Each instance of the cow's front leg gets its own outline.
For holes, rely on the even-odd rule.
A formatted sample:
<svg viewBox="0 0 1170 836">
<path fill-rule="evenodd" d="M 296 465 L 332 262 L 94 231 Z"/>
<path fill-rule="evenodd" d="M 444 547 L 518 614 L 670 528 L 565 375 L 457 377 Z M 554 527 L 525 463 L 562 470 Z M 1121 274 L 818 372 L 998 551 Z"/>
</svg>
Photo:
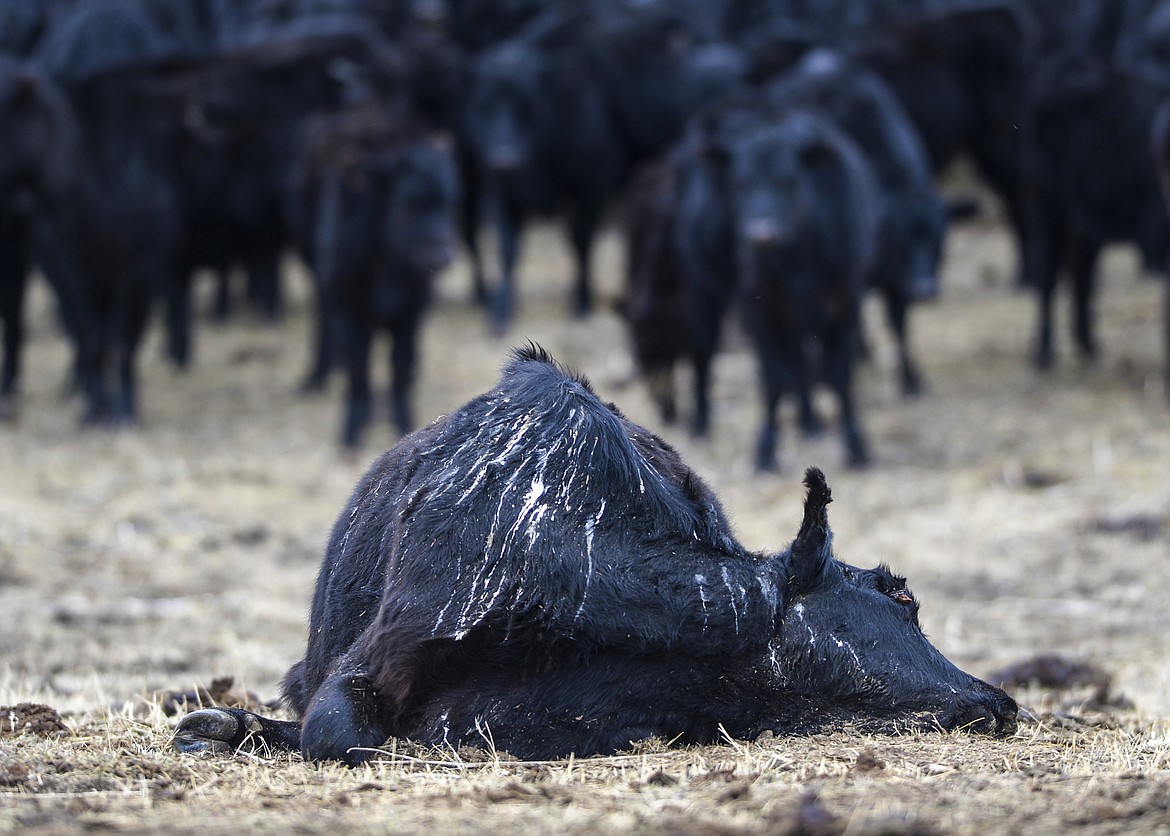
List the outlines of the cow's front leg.
<svg viewBox="0 0 1170 836">
<path fill-rule="evenodd" d="M 300 741 L 301 754 L 310 761 L 335 760 L 354 766 L 367 760 L 375 754 L 372 750 L 384 744 L 390 735 L 386 730 L 375 689 L 368 676 L 362 671 L 347 671 L 331 674 L 321 685 L 314 694 L 305 714 Z"/>
<path fill-rule="evenodd" d="M 265 718 L 244 709 L 234 708 L 205 708 L 187 714 L 178 724 L 171 745 L 182 753 L 232 753 L 247 744 L 294 751 L 301 748 L 301 728 L 299 723 Z"/>
</svg>

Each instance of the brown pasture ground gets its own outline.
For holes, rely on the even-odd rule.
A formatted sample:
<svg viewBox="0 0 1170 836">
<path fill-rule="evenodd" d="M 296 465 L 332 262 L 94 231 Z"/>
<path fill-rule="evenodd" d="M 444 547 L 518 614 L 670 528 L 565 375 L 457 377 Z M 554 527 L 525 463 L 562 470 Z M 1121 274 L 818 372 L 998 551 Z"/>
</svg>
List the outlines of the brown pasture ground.
<svg viewBox="0 0 1170 836">
<path fill-rule="evenodd" d="M 0 715 L 0 833 L 104 832 L 831 833 L 1170 833 L 1170 414 L 1162 387 L 1161 284 L 1141 276 L 1130 250 L 1109 251 L 1098 297 L 1103 356 L 1093 368 L 1075 361 L 1060 317 L 1058 368 L 1042 378 L 1027 363 L 1035 303 L 1014 285 L 1013 248 L 1000 226 L 988 221 L 956 230 L 947 245 L 942 298 L 913 315 L 914 340 L 930 388 L 925 396 L 907 401 L 894 384 L 892 349 L 877 309 L 869 310 L 872 359 L 859 373 L 859 399 L 877 463 L 863 473 L 846 470 L 837 434 L 804 440 L 786 411 L 780 474 L 757 476 L 749 465 L 758 412 L 753 361 L 742 337 L 731 333 L 717 362 L 713 437 L 698 443 L 681 427 L 662 427 L 633 373 L 621 321 L 606 308 L 584 322 L 567 318 L 569 263 L 558 232 L 542 227 L 528 237 L 518 322 L 505 339 L 491 337 L 470 297 L 466 264 L 441 277 L 418 376 L 418 419 L 425 422 L 491 386 L 511 347 L 532 338 L 581 373 L 633 418 L 663 433 L 719 492 L 742 540 L 753 548 L 782 548 L 798 527 L 804 466 L 821 465 L 835 492 L 831 515 L 839 557 L 866 566 L 885 560 L 908 577 L 923 605 L 922 622 L 936 644 L 961 667 L 983 677 L 1037 653 L 1058 653 L 1096 665 L 1113 677 L 1107 694 L 1024 686 L 1014 691 L 1024 709 L 1019 732 L 1005 739 L 938 733 L 874 736 L 852 731 L 677 750 L 651 741 L 617 757 L 522 764 L 501 753 L 431 751 L 393 740 L 375 763 L 358 769 L 308 765 L 292 754 L 261 752 L 212 757 L 179 756 L 168 748 L 173 725 L 160 692 L 192 689 L 230 675 L 235 690 L 274 700 L 282 673 L 302 652 L 314 575 L 330 526 L 364 467 L 394 439 L 383 418 L 353 456 L 338 451 L 341 381 L 324 397 L 306 399 L 297 388 L 308 361 L 310 298 L 303 272 L 290 265 L 288 314 L 279 328 L 240 315 L 224 326 L 200 321 L 194 369 L 179 375 L 162 360 L 160 334 L 153 331 L 142 355 L 142 426 L 132 431 L 77 431 L 77 406 L 61 397 L 70 357 L 43 289 L 33 298 L 21 414 L 0 428 L 0 705 L 43 703 L 60 712 L 66 731 L 20 732 L 19 711 Z M 597 252 L 601 295 L 610 301 L 620 293 L 620 243 L 609 233 Z M 379 347 L 374 366 L 384 387 L 386 347 Z"/>
</svg>

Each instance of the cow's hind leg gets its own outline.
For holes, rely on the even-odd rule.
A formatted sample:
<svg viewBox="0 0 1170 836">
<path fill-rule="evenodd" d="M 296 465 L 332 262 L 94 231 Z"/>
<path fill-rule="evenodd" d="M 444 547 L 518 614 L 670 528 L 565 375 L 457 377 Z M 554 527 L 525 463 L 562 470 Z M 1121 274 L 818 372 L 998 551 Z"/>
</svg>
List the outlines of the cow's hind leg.
<svg viewBox="0 0 1170 836">
<path fill-rule="evenodd" d="M 265 746 L 275 749 L 297 751 L 301 744 L 301 729 L 299 723 L 265 718 L 243 709 L 233 708 L 205 708 L 187 714 L 179 723 L 172 741 L 173 748 L 185 753 L 231 753 L 246 745 Z"/>
</svg>

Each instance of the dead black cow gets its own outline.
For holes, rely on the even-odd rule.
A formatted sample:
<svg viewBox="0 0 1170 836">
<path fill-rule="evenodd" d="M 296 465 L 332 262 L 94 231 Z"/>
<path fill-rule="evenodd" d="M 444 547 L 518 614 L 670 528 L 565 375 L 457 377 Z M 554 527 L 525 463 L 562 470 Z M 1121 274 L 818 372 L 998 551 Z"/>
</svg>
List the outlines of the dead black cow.
<svg viewBox="0 0 1170 836">
<path fill-rule="evenodd" d="M 527 759 L 610 753 L 652 735 L 682 743 L 718 741 L 722 733 L 749 740 L 764 732 L 807 731 L 847 720 L 886 731 L 920 725 L 1006 734 L 1015 728 L 1016 704 L 1003 692 L 957 669 L 928 642 L 917 622 L 918 605 L 903 580 L 884 567 L 862 570 L 834 559 L 826 509 L 831 495 L 820 470 L 809 469 L 803 522 L 792 545 L 771 555 L 748 552 L 734 537 L 717 498 L 666 443 L 598 399 L 586 380 L 565 373 L 537 348 L 519 352 L 495 388 L 395 445 L 363 478 L 334 529 L 318 579 L 305 657 L 286 676 L 283 696 L 299 721 L 273 721 L 240 709 L 200 710 L 181 720 L 174 743 L 182 751 L 226 750 L 251 735 L 272 744 L 299 747 L 306 758 L 362 762 L 391 735 L 448 747 L 489 744 Z"/>
</svg>

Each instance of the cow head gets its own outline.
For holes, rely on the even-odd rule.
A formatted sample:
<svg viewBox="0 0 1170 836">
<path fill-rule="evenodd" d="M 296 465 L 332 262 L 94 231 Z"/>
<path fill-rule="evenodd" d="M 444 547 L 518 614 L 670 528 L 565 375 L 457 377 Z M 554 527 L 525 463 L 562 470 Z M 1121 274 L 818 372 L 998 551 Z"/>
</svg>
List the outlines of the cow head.
<svg viewBox="0 0 1170 836">
<path fill-rule="evenodd" d="M 484 170 L 493 176 L 507 176 L 527 164 L 535 152 L 538 135 L 546 118 L 547 105 L 540 85 L 545 63 L 542 54 L 528 44 L 508 42 L 486 52 L 476 63 L 468 97 L 465 129 L 470 150 Z"/>
<path fill-rule="evenodd" d="M 446 267 L 454 257 L 456 236 L 455 213 L 459 198 L 459 184 L 452 141 L 445 135 L 433 135 L 409 144 L 404 148 L 396 150 L 380 161 L 388 192 L 384 220 L 384 235 L 391 250 L 406 258 L 411 267 L 425 273 L 433 273 Z"/>
<path fill-rule="evenodd" d="M 5 56 L 0 56 L 0 172 L 0 188 L 9 189 L 22 186 L 38 188 L 51 187 L 67 175 L 72 124 L 67 107 L 55 85 L 31 66 Z"/>
<path fill-rule="evenodd" d="M 829 193 L 825 186 L 823 172 L 842 168 L 843 153 L 841 135 L 813 113 L 796 110 L 779 116 L 763 113 L 757 124 L 737 127 L 732 120 L 726 130 L 736 134 L 726 142 L 730 149 L 730 182 L 738 228 L 737 236 L 741 250 L 756 251 L 793 246 L 800 240 L 811 217 L 823 203 L 846 197 Z"/>
<path fill-rule="evenodd" d="M 895 262 L 893 274 L 901 285 L 899 289 L 906 298 L 918 302 L 936 298 L 939 291 L 938 269 L 947 222 L 947 211 L 941 200 L 932 191 L 919 194 L 906 195 L 892 215 L 890 232 L 902 246 L 886 248 L 897 251 L 891 254 Z"/>
<path fill-rule="evenodd" d="M 1015 731 L 1017 706 L 1006 693 L 958 669 L 930 643 L 918 623 L 918 603 L 904 581 L 884 566 L 864 570 L 838 561 L 831 555 L 831 536 L 825 508 L 832 497 L 821 472 L 811 467 L 806 475 L 807 496 L 802 527 L 788 554 L 787 588 L 778 634 L 771 646 L 773 672 L 785 696 L 795 707 L 797 725 L 819 725 L 825 720 L 846 716 L 875 727 L 898 728 L 922 726 L 1005 734 Z"/>
</svg>

